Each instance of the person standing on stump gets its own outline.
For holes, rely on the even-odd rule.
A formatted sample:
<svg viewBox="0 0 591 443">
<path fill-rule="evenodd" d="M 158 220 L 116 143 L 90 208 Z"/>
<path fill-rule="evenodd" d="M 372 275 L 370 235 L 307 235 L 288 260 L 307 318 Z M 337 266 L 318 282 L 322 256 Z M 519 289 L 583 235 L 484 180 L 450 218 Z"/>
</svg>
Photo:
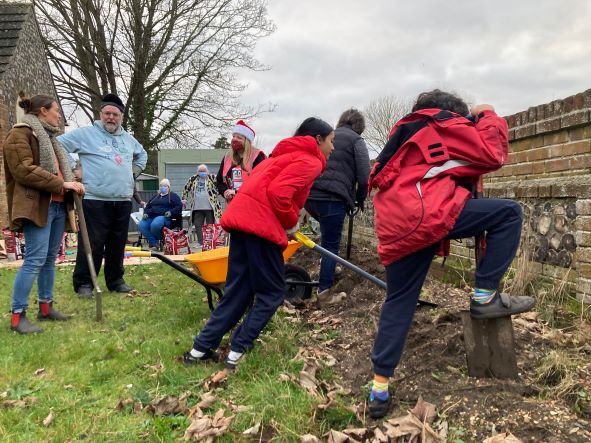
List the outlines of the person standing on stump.
<svg viewBox="0 0 591 443">
<path fill-rule="evenodd" d="M 474 291 L 471 296 L 470 313 L 474 319 L 498 318 L 532 310 L 535 302 L 531 296 L 507 296 L 499 292 L 500 281 L 515 256 L 521 236 L 522 212 L 519 204 L 510 200 L 482 198 L 471 200 L 472 190 L 481 175 L 498 169 L 505 163 L 508 153 L 508 129 L 505 120 L 497 115 L 492 106 L 484 104 L 475 106 L 470 110 L 460 97 L 436 89 L 419 95 L 411 113 L 395 124 L 390 133 L 390 139 L 378 157 L 370 175 L 369 186 L 377 190 L 374 199 L 376 232 L 380 259 L 386 268 L 387 294 L 383 305 L 372 354 L 374 378 L 369 399 L 369 411 L 372 418 L 381 418 L 387 414 L 390 403 L 388 382 L 399 362 L 423 284 L 434 256 L 448 240 L 477 236 L 486 236 L 486 252 L 477 264 Z"/>
<path fill-rule="evenodd" d="M 104 271 L 106 286 L 111 291 L 127 293 L 133 290 L 124 282 L 124 250 L 127 239 L 129 221 L 132 208 L 131 199 L 134 191 L 135 179 L 146 166 L 147 153 L 139 142 L 121 126 L 125 109 L 124 104 L 116 94 L 108 94 L 102 97 L 100 119 L 91 126 L 76 129 L 57 138 L 68 152 L 78 154 L 81 163 L 82 177 L 86 190 L 83 206 L 92 252 L 94 266 L 98 275 L 104 257 L 105 264 Z M 83 243 L 80 238 L 73 278 L 74 289 L 81 298 L 92 298 L 92 282 Z"/>
<path fill-rule="evenodd" d="M 67 216 L 68 211 L 73 212 L 73 203 L 68 191 L 84 194 L 84 185 L 75 181 L 66 153 L 57 141 L 56 136 L 60 131 L 61 112 L 57 100 L 45 95 L 34 95 L 31 99 L 23 98 L 18 105 L 25 110 L 24 122 L 15 125 L 10 131 L 3 146 L 5 177 L 10 228 L 24 230 L 26 249 L 24 261 L 15 278 L 12 297 L 11 329 L 21 334 L 38 333 L 43 331 L 27 319 L 28 297 L 36 280 L 38 289 L 39 312 L 36 318 L 42 320 L 66 321 L 67 317 L 53 308 L 53 291 L 55 275 L 55 264 L 66 226 L 75 219 Z"/>
<path fill-rule="evenodd" d="M 242 319 L 242 323 L 235 329 L 231 339 L 230 352 L 225 361 L 226 369 L 233 370 L 244 352 L 252 348 L 256 340 L 285 298 L 284 263 L 282 252 L 287 246 L 289 237 L 298 230 L 299 213 L 317 176 L 325 169 L 326 161 L 333 149 L 334 130 L 329 124 L 317 118 L 311 117 L 303 122 L 292 137 L 280 141 L 274 149 L 271 156 L 255 169 L 249 179 L 240 189 L 222 216 L 221 223 L 224 229 L 231 233 L 226 283 L 223 295 L 205 326 L 194 340 L 193 349 L 184 353 L 183 360 L 186 365 L 219 358 L 216 351 L 224 335 Z"/>
</svg>

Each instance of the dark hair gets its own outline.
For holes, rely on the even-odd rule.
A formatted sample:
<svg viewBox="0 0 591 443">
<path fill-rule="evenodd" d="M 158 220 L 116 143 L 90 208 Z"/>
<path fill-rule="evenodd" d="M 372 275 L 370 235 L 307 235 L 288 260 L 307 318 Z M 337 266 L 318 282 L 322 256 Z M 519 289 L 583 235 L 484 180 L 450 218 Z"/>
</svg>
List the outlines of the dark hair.
<svg viewBox="0 0 591 443">
<path fill-rule="evenodd" d="M 319 135 L 323 138 L 327 137 L 330 133 L 334 131 L 333 127 L 329 124 L 323 120 L 315 117 L 309 117 L 303 121 L 295 132 L 293 136 L 310 136 L 315 137 Z"/>
<path fill-rule="evenodd" d="M 418 96 L 415 104 L 412 109 L 413 112 L 423 109 L 434 108 L 451 111 L 460 115 L 465 116 L 469 114 L 469 109 L 465 102 L 459 97 L 453 94 L 442 91 L 438 89 L 435 89 L 431 91 L 422 93 Z"/>
<path fill-rule="evenodd" d="M 25 112 L 27 114 L 39 115 L 41 108 L 44 108 L 48 110 L 57 102 L 56 99 L 46 95 L 35 95 L 29 99 L 23 96 L 18 104 Z"/>
<path fill-rule="evenodd" d="M 338 128 L 346 125 L 350 126 L 353 131 L 360 135 L 364 132 L 365 128 L 365 121 L 364 117 L 361 112 L 354 108 L 350 108 L 342 113 L 340 117 L 336 126 Z"/>
</svg>

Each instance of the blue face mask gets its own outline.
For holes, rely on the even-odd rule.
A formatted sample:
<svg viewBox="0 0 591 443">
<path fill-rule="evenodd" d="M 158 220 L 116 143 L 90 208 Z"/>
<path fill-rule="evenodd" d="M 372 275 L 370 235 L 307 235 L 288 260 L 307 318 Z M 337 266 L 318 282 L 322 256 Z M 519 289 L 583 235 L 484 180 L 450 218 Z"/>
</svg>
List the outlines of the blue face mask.
<svg viewBox="0 0 591 443">
<path fill-rule="evenodd" d="M 160 193 L 163 193 L 164 194 L 168 192 L 168 187 L 166 186 L 161 186 L 160 189 Z"/>
<path fill-rule="evenodd" d="M 201 171 L 199 172 L 198 173 L 199 177 L 205 178 L 206 176 L 207 178 L 208 173 L 206 172 Z"/>
</svg>

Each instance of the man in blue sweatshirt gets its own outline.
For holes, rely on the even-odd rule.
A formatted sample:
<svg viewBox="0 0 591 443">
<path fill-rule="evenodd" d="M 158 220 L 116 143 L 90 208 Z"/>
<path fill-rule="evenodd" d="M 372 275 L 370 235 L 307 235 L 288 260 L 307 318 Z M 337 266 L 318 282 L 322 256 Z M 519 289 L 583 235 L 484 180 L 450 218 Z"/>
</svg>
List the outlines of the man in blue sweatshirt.
<svg viewBox="0 0 591 443">
<path fill-rule="evenodd" d="M 57 138 L 67 152 L 79 154 L 82 172 L 82 180 L 86 190 L 83 205 L 95 269 L 99 272 L 104 257 L 105 263 L 104 273 L 106 285 L 109 290 L 119 292 L 130 292 L 131 288 L 127 286 L 123 278 L 124 273 L 123 260 L 128 228 L 129 219 L 132 207 L 131 200 L 134 189 L 134 179 L 145 167 L 147 160 L 147 153 L 139 142 L 121 127 L 125 106 L 119 97 L 114 94 L 107 94 L 102 98 L 100 119 L 91 126 L 76 129 Z M 92 284 L 83 244 L 79 238 L 77 258 L 73 276 L 74 290 L 82 297 L 92 297 Z"/>
</svg>

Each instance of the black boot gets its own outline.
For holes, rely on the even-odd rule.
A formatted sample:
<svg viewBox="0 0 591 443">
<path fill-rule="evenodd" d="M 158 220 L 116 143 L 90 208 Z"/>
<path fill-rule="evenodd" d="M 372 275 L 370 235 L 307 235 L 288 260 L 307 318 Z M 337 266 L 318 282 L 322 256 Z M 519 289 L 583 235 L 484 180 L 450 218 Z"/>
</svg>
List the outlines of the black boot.
<svg viewBox="0 0 591 443">
<path fill-rule="evenodd" d="M 53 307 L 53 302 L 39 302 L 39 310 L 37 318 L 42 321 L 49 320 L 60 321 L 64 321 L 68 320 L 68 317 L 57 311 Z"/>
<path fill-rule="evenodd" d="M 19 313 L 12 313 L 11 322 L 11 329 L 21 334 L 39 333 L 44 331 L 42 329 L 35 325 L 29 322 L 26 316 L 26 311 L 23 311 Z"/>
</svg>

